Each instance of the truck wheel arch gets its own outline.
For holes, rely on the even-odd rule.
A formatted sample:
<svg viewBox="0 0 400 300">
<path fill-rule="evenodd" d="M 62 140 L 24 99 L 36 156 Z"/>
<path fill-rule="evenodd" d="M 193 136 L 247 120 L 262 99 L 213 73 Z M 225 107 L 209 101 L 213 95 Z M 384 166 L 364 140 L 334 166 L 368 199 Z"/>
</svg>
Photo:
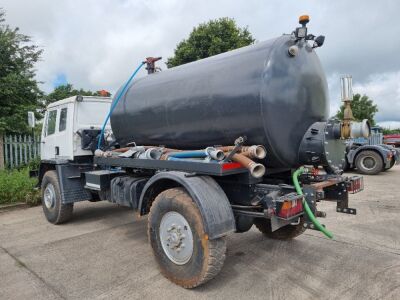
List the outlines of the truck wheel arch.
<svg viewBox="0 0 400 300">
<path fill-rule="evenodd" d="M 143 189 L 139 201 L 138 208 L 140 215 L 144 215 L 148 213 L 152 203 L 159 193 L 167 189 L 175 187 L 183 187 L 189 194 L 199 209 L 202 216 L 206 232 L 210 240 L 224 236 L 235 231 L 236 227 L 233 212 L 228 199 L 225 193 L 215 180 L 209 176 L 187 176 L 187 173 L 175 171 L 170 171 L 166 172 L 160 172 L 150 178 Z"/>
<path fill-rule="evenodd" d="M 40 163 L 38 177 L 38 182 L 37 186 L 39 187 L 41 186 L 44 175 L 47 171 L 54 170 L 56 170 L 56 168 L 55 164 L 49 163 Z"/>
</svg>

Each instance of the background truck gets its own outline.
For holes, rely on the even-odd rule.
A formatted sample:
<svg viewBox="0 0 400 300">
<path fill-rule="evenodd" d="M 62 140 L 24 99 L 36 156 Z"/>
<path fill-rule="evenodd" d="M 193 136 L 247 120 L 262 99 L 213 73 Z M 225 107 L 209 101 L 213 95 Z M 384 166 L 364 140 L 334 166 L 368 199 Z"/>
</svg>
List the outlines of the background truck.
<svg viewBox="0 0 400 300">
<path fill-rule="evenodd" d="M 73 97 L 50 104 L 45 114 L 42 136 L 42 158 L 38 174 L 44 214 L 50 223 L 61 224 L 71 219 L 75 202 L 105 200 L 131 208 L 141 215 L 148 215 L 148 235 L 150 244 L 162 274 L 173 282 L 185 288 L 192 288 L 204 283 L 217 275 L 224 263 L 226 248 L 226 236 L 234 232 L 247 232 L 253 225 L 268 238 L 287 240 L 295 238 L 307 229 L 317 229 L 332 239 L 332 234 L 316 219 L 326 215 L 317 209 L 317 203 L 323 200 L 336 202 L 336 212 L 356 215 L 356 209 L 348 206 L 349 194 L 362 191 L 363 183 L 361 176 L 346 177 L 342 175 L 345 158 L 345 137 L 369 134 L 368 124 L 349 121 L 328 120 L 328 108 L 327 83 L 315 50 L 322 45 L 324 38 L 307 34 L 308 16 L 301 16 L 299 26 L 291 34 L 161 72 L 155 72 L 154 62 L 158 59 L 148 58 L 138 67 L 126 84 L 122 86 L 113 99 L 98 97 Z M 146 65 L 149 75 L 131 83 L 132 79 L 142 65 Z"/>
<path fill-rule="evenodd" d="M 388 170 L 398 163 L 400 158 L 400 151 L 391 145 L 384 144 L 382 129 L 379 127 L 371 127 L 371 134 L 369 138 L 359 137 L 360 138 L 350 139 L 347 143 L 347 149 L 346 147 L 347 154 L 346 158 L 347 164 L 347 169 L 351 169 L 356 168 L 359 173 L 370 175 L 375 175 Z"/>
<path fill-rule="evenodd" d="M 400 134 L 388 134 L 383 136 L 383 143 L 389 145 L 391 145 L 397 148 L 400 148 Z"/>
</svg>

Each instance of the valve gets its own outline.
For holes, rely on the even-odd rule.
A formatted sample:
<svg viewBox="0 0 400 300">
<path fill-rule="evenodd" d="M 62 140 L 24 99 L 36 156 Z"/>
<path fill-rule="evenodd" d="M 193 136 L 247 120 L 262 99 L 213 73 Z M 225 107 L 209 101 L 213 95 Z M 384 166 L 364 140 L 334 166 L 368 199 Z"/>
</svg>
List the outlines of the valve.
<svg viewBox="0 0 400 300">
<path fill-rule="evenodd" d="M 161 70 L 161 69 L 155 66 L 155 62 L 162 59 L 162 57 L 147 57 L 145 61 L 142 62 L 145 63 L 146 63 L 146 69 L 148 72 L 148 74 L 151 74 Z"/>
</svg>

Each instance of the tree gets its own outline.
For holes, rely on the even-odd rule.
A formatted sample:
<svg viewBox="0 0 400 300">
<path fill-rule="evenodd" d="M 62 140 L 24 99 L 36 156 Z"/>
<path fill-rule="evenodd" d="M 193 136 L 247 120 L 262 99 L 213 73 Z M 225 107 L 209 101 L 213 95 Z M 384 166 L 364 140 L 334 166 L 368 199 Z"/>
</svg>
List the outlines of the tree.
<svg viewBox="0 0 400 300">
<path fill-rule="evenodd" d="M 181 41 L 177 46 L 174 52 L 174 56 L 169 58 L 167 62 L 168 68 L 173 67 L 222 53 L 248 45 L 253 44 L 255 40 L 247 28 L 239 28 L 234 19 L 228 18 L 221 18 L 216 20 L 212 20 L 206 23 L 203 23 L 193 29 L 188 38 Z"/>
<path fill-rule="evenodd" d="M 73 88 L 73 84 L 64 84 L 66 85 L 61 85 L 55 88 L 53 92 L 49 93 L 45 98 L 46 105 L 53 102 L 73 96 L 79 95 L 86 96 L 111 96 L 109 95 L 111 94 L 106 91 L 102 90 L 102 91 L 93 92 L 88 90 L 83 90 L 82 88 L 78 90 Z"/>
<path fill-rule="evenodd" d="M 355 94 L 352 101 L 351 102 L 351 106 L 354 118 L 358 121 L 362 121 L 364 119 L 368 119 L 372 127 L 373 125 L 374 127 L 375 123 L 374 116 L 378 110 L 377 105 L 373 104 L 373 100 L 371 99 L 366 95 L 361 96 L 360 94 Z M 336 115 L 340 120 L 343 120 L 344 105 L 342 105 Z"/>
<path fill-rule="evenodd" d="M 384 135 L 396 134 L 400 134 L 400 128 L 393 129 L 387 128 L 382 128 L 382 131 Z"/>
<path fill-rule="evenodd" d="M 40 58 L 42 51 L 35 45 L 33 45 L 30 37 L 23 34 L 19 33 L 19 28 L 12 28 L 5 23 L 5 12 L 0 8 L 0 132 L 25 132 L 28 130 L 27 121 L 27 111 L 34 110 L 40 106 L 40 100 L 43 95 L 42 91 L 38 88 L 38 83 L 35 78 L 35 72 L 34 65 Z"/>
</svg>

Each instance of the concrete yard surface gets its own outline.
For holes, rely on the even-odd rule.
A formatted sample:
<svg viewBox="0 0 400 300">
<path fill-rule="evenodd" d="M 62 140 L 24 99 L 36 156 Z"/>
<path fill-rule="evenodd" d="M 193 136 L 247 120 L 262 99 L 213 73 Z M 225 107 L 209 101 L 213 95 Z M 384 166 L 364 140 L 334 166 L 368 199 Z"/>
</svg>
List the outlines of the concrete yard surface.
<svg viewBox="0 0 400 300">
<path fill-rule="evenodd" d="M 228 236 L 227 258 L 223 269 L 215 279 L 194 290 L 186 290 L 173 284 L 161 275 L 154 260 L 147 238 L 147 217 L 139 218 L 130 210 L 105 202 L 91 203 L 87 202 L 75 204 L 73 219 L 67 224 L 55 226 L 45 220 L 41 207 L 37 207 L 0 212 L 0 299 L 223 299 L 400 299 L 400 165 L 392 169 L 375 176 L 365 176 L 365 190 L 361 193 L 350 196 L 350 206 L 358 209 L 357 216 L 335 213 L 335 203 L 325 202 L 320 204 L 319 209 L 327 212 L 327 219 L 320 219 L 334 235 L 334 240 L 329 240 L 319 232 L 308 230 L 301 236 L 292 241 L 286 242 L 266 239 L 253 227 L 250 232 Z"/>
</svg>

